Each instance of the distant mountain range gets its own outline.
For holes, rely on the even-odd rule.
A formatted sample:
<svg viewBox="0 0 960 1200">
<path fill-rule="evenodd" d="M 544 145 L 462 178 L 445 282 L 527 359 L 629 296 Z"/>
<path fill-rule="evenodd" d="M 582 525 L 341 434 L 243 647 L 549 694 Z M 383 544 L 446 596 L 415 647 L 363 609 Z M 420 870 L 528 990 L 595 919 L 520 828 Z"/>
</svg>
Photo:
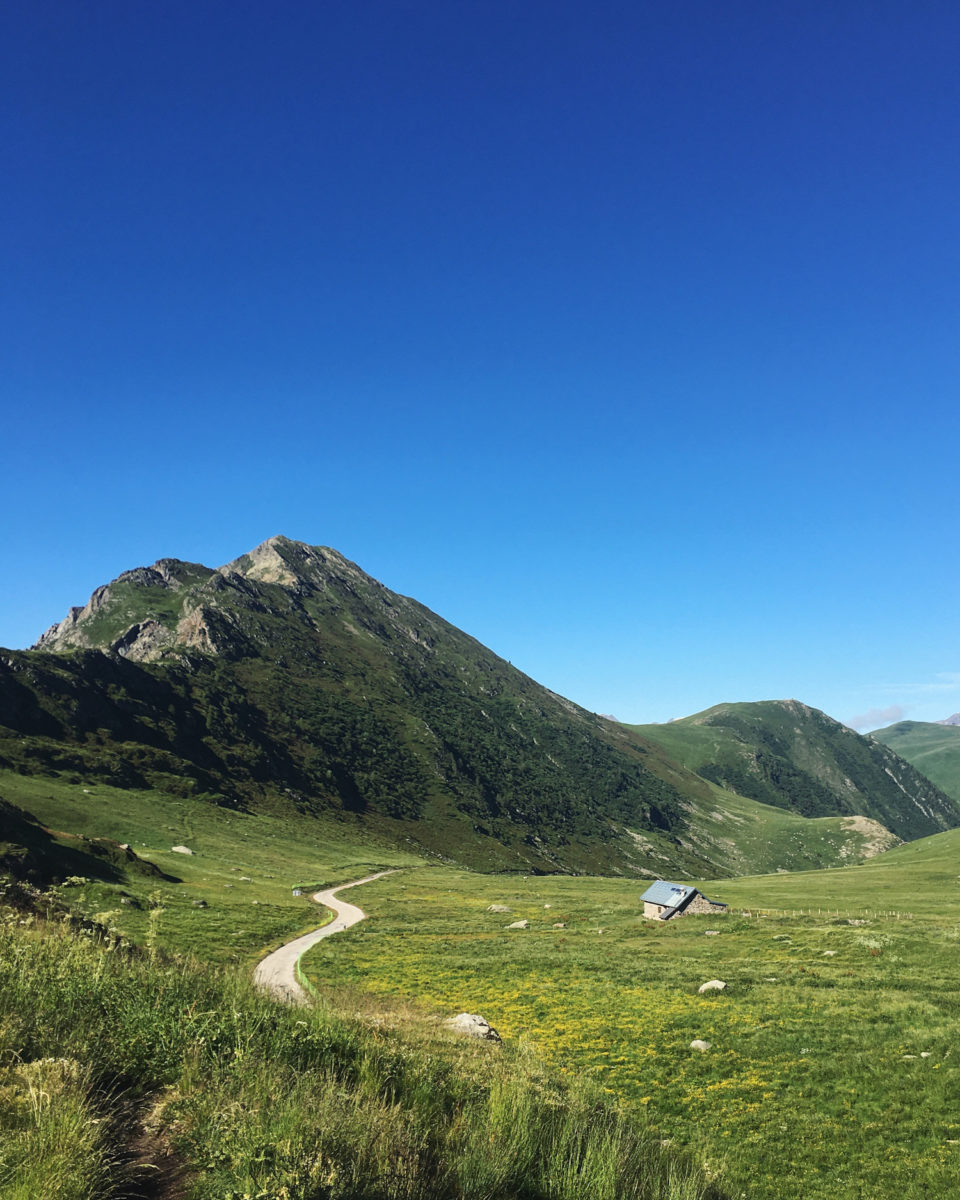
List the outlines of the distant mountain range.
<svg viewBox="0 0 960 1200">
<path fill-rule="evenodd" d="M 902 721 L 872 733 L 871 738 L 889 747 L 917 768 L 955 801 L 960 805 L 960 720 L 956 715 L 943 721 L 929 722 Z"/>
<path fill-rule="evenodd" d="M 423 850 L 483 868 L 714 876 L 782 865 L 822 865 L 872 852 L 888 837 L 912 838 L 960 824 L 959 807 L 893 752 L 795 701 L 723 706 L 664 726 L 629 727 L 587 711 L 548 690 L 416 601 L 393 593 L 334 550 L 275 537 L 218 570 L 170 558 L 125 572 L 46 632 L 30 651 L 0 651 L 0 769 L 160 790 L 214 804 L 284 813 L 334 814 Z M 833 820 L 828 830 L 808 818 Z M 43 839 L 31 832 L 36 854 Z"/>
<path fill-rule="evenodd" d="M 958 825 L 957 805 L 908 761 L 824 714 L 795 700 L 723 704 L 665 725 L 632 726 L 642 736 L 659 742 L 669 756 L 696 774 L 740 795 L 811 818 L 840 814 L 859 814 L 876 820 L 905 841 Z"/>
</svg>

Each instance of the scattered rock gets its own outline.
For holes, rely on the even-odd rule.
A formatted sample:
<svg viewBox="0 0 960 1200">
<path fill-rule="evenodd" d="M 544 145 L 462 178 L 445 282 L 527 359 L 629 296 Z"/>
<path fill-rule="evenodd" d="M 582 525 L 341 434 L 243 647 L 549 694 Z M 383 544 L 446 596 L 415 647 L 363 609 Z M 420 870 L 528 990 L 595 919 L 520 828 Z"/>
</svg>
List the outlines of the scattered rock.
<svg viewBox="0 0 960 1200">
<path fill-rule="evenodd" d="M 137 908 L 140 907 L 139 903 L 132 897 L 125 896 L 120 899 L 121 905 Z"/>
<path fill-rule="evenodd" d="M 486 911 L 493 913 L 509 913 L 513 911 L 507 906 L 500 904 L 491 904 Z"/>
<path fill-rule="evenodd" d="M 932 1056 L 932 1052 L 920 1052 L 920 1056 L 923 1060 Z"/>
<path fill-rule="evenodd" d="M 905 1054 L 901 1056 L 903 1060 L 914 1060 L 918 1057 L 913 1054 Z"/>
<path fill-rule="evenodd" d="M 252 882 L 252 881 L 251 877 L 244 876 L 240 876 L 240 881 L 247 882 Z"/>
<path fill-rule="evenodd" d="M 552 905 L 546 902 L 543 906 L 544 909 L 549 909 L 553 906 Z"/>
<path fill-rule="evenodd" d="M 446 1027 L 464 1036 L 501 1043 L 502 1039 L 498 1033 L 483 1016 L 477 1014 L 461 1013 L 454 1017 L 446 1019 L 443 1023 Z"/>
<path fill-rule="evenodd" d="M 523 930 L 527 929 L 529 925 L 529 921 L 525 919 L 519 920 L 510 924 L 505 927 L 507 929 L 519 929 Z"/>
<path fill-rule="evenodd" d="M 698 994 L 704 994 L 713 991 L 723 991 L 727 986 L 727 982 L 716 979 L 713 979 L 702 984 L 698 989 Z"/>
<path fill-rule="evenodd" d="M 194 899 L 191 906 L 204 909 L 208 907 L 207 901 L 203 899 Z"/>
<path fill-rule="evenodd" d="M 824 950 L 823 953 L 824 956 L 832 957 L 837 954 L 837 950 Z"/>
<path fill-rule="evenodd" d="M 131 848 L 130 843 L 120 843 L 119 848 L 124 851 L 130 850 Z"/>
<path fill-rule="evenodd" d="M 777 977 L 764 977 L 763 982 L 773 983 L 777 982 Z"/>
<path fill-rule="evenodd" d="M 848 918 L 847 923 L 852 926 L 862 926 L 870 923 L 865 919 L 856 919 Z"/>
<path fill-rule="evenodd" d="M 172 852 L 174 852 L 186 855 L 193 855 L 194 851 L 183 845 L 172 846 Z"/>
<path fill-rule="evenodd" d="M 700 1039 L 694 1039 L 690 1044 L 690 1049 L 703 1053 L 707 1052 L 711 1048 L 712 1043 L 708 1041 Z"/>
<path fill-rule="evenodd" d="M 555 923 L 551 926 L 555 929 L 562 929 L 566 928 L 566 922 L 559 922 Z"/>
<path fill-rule="evenodd" d="M 704 933 L 705 936 L 719 936 L 720 931 L 716 930 L 705 930 Z"/>
</svg>

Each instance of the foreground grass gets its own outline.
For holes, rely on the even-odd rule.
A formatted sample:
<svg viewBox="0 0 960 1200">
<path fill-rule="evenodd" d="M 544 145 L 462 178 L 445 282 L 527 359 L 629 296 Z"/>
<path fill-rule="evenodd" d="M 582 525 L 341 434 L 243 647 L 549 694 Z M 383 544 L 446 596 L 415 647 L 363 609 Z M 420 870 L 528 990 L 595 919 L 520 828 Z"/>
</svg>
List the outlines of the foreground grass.
<svg viewBox="0 0 960 1200">
<path fill-rule="evenodd" d="M 196 1200 L 703 1200 L 721 1197 L 700 1170 L 593 1089 L 549 1076 L 530 1055 L 454 1040 L 426 1026 L 403 1033 L 339 1016 L 329 1008 L 290 1009 L 255 995 L 245 977 L 201 968 L 198 963 L 121 950 L 116 943 L 7 911 L 0 934 L 0 1196 L 5 1200 L 82 1200 L 142 1194 L 151 1168 L 137 1161 L 136 1148 L 149 1138 L 155 1156 L 170 1154 L 180 1170 L 182 1192 Z"/>
<path fill-rule="evenodd" d="M 956 1048 L 960 1031 L 960 835 L 952 832 L 889 853 L 861 867 L 713 883 L 706 890 L 734 906 L 729 916 L 679 919 L 666 925 L 644 921 L 637 911 L 641 885 L 586 878 L 495 878 L 453 871 L 407 872 L 370 884 L 363 897 L 371 921 L 310 952 L 303 964 L 314 983 L 377 994 L 385 1012 L 402 997 L 417 997 L 423 1011 L 481 1011 L 510 1042 L 531 1044 L 558 1068 L 591 1078 L 622 1100 L 641 1107 L 665 1138 L 702 1149 L 709 1164 L 722 1169 L 733 1194 L 764 1200 L 940 1197 L 960 1193 L 960 1059 Z M 717 978 L 729 984 L 724 992 L 698 995 L 699 984 Z M 705 1055 L 690 1049 L 694 1038 L 713 1043 Z M 525 931 L 504 928 L 519 918 L 531 922 Z M 509 914 L 487 912 L 490 903 L 509 906 Z"/>
</svg>

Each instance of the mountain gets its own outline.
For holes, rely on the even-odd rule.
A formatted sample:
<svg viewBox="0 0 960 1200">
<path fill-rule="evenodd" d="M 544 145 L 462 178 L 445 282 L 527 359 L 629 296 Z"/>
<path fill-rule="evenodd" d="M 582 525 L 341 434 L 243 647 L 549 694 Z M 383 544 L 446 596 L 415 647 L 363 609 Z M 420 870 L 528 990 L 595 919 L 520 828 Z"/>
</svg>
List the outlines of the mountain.
<svg viewBox="0 0 960 1200">
<path fill-rule="evenodd" d="M 932 723 L 909 721 L 902 721 L 888 727 L 873 731 L 870 737 L 890 748 L 924 774 L 960 805 L 960 723 L 952 717 L 945 721 Z"/>
<path fill-rule="evenodd" d="M 934 723 L 934 724 L 945 726 L 960 726 L 960 713 L 956 713 L 945 719 Z"/>
<path fill-rule="evenodd" d="M 416 601 L 392 592 L 334 550 L 275 537 L 218 570 L 169 558 L 121 574 L 44 634 L 31 650 L 0 653 L 0 767 L 27 773 L 48 772 L 129 787 L 149 787 L 211 803 L 274 812 L 339 813 L 343 820 L 369 823 L 411 845 L 473 865 L 529 870 L 653 871 L 666 860 L 675 873 L 706 869 L 708 862 L 683 835 L 689 823 L 687 796 L 705 785 L 631 732 L 552 693 Z"/>
<path fill-rule="evenodd" d="M 721 705 L 665 725 L 631 726 L 646 739 L 659 742 L 667 754 L 701 777 L 742 796 L 811 818 L 839 815 L 858 816 L 874 820 L 905 841 L 960 825 L 960 809 L 952 799 L 889 747 L 858 734 L 819 711 L 793 700 Z"/>
</svg>

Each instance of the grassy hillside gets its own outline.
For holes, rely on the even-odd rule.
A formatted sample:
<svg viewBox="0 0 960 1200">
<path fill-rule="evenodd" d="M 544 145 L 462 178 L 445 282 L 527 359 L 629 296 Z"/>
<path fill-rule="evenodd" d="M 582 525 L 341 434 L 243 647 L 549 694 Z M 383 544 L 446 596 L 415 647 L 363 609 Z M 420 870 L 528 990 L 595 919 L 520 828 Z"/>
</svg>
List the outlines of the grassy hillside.
<svg viewBox="0 0 960 1200">
<path fill-rule="evenodd" d="M 687 824 L 683 780 L 694 790 L 703 786 L 627 731 L 558 697 L 413 600 L 394 594 L 333 551 L 275 538 L 218 571 L 170 560 L 123 574 L 44 636 L 35 650 L 0 654 L 0 765 L 29 774 L 56 772 L 61 778 L 177 793 L 236 810 L 358 815 L 379 835 L 403 837 L 472 865 L 521 870 L 655 870 L 655 859 L 625 832 L 638 831 L 672 857 L 674 870 L 705 870 L 708 865 L 677 840 Z"/>
<path fill-rule="evenodd" d="M 926 776 L 960 805 L 960 726 L 921 722 L 904 721 L 873 732 L 871 738 L 889 747 Z"/>
<path fill-rule="evenodd" d="M 678 1149 L 660 1145 L 638 1115 L 625 1115 L 594 1087 L 547 1074 L 533 1058 L 512 1049 L 460 1041 L 409 1022 L 402 1033 L 335 1014 L 328 1006 L 294 1010 L 254 995 L 250 983 L 190 961 L 125 950 L 112 941 L 73 932 L 63 921 L 36 921 L 0 901 L 0 1195 L 6 1200 L 108 1200 L 117 1196 L 193 1200 L 530 1200 L 722 1200 L 722 1194 Z"/>
<path fill-rule="evenodd" d="M 237 812 L 149 790 L 70 785 L 56 779 L 31 778 L 0 771 L 0 797 L 19 808 L 29 829 L 45 840 L 48 854 L 46 880 L 56 882 L 59 894 L 75 913 L 100 922 L 132 942 L 150 942 L 169 951 L 193 952 L 212 962 L 252 964 L 262 952 L 318 925 L 317 909 L 307 896 L 293 897 L 294 887 L 318 887 L 351 880 L 385 867 L 423 865 L 424 858 L 385 840 L 377 840 L 356 820 Z M 112 858 L 84 852 L 99 845 L 115 848 Z M 13 840 L 24 832 L 4 824 L 4 836 Z M 119 850 L 119 843 L 129 844 L 134 860 Z M 187 846 L 192 855 L 175 852 L 173 846 Z M 45 834 L 36 821 L 57 832 Z M 21 877 L 27 873 L 10 864 Z"/>
<path fill-rule="evenodd" d="M 521 1160 L 541 1182 L 573 1124 L 597 1118 L 604 1139 L 612 1118 L 583 1098 L 582 1081 L 641 1121 L 616 1127 L 612 1158 L 635 1163 L 623 1146 L 685 1148 L 733 1195 L 765 1200 L 903 1198 L 951 1194 L 960 1184 L 953 1099 L 960 1082 L 951 1054 L 957 1025 L 960 830 L 913 842 L 852 868 L 714 881 L 704 890 L 732 906 L 728 915 L 653 924 L 639 916 L 640 882 L 598 878 L 487 876 L 433 865 L 392 843 L 371 844 L 368 827 L 356 816 L 284 819 L 201 804 L 179 797 L 5 773 L 0 796 L 48 824 L 54 847 L 131 843 L 138 860 L 98 866 L 97 857 L 54 889 L 51 900 L 147 949 L 131 966 L 116 950 L 68 940 L 67 931 L 8 925 L 0 951 L 0 1046 L 40 1073 L 34 1080 L 5 1065 L 0 1091 L 6 1165 L 40 1164 L 16 1200 L 53 1197 L 36 1180 L 64 1179 L 63 1197 L 104 1195 L 132 1170 L 143 1145 L 173 1149 L 166 1165 L 198 1173 L 202 1196 L 338 1195 L 385 1196 L 363 1173 L 374 1163 L 421 1164 L 424 1197 L 445 1196 L 431 1165 L 439 1154 L 461 1171 L 464 1144 L 477 1175 L 444 1179 L 466 1196 L 631 1195 L 622 1173 L 571 1192 L 523 1190 L 504 1171 Z M 290 885 L 341 882 L 382 866 L 406 868 L 363 889 L 368 922 L 312 951 L 305 967 L 325 999 L 322 1015 L 275 1016 L 234 982 L 206 977 L 212 962 L 247 973 L 261 952 L 319 923 L 316 909 Z M 482 1012 L 505 1037 L 505 1056 L 458 1060 L 435 1040 L 433 1018 L 465 1010 Z M 38 1126 L 2 1106 L 32 1083 L 53 1097 Z M 718 829 L 734 817 L 758 839 L 776 825 L 735 796 Z M 840 818 L 811 821 L 775 808 L 784 844 Z M 553 1123 L 558 1085 L 529 1055 L 532 1049 L 566 1080 L 560 1127 Z M 474 1134 L 488 1147 L 491 1127 L 505 1151 L 494 1163 L 476 1158 Z M 711 1194 L 703 1176 L 683 1169 L 680 1196 Z M 184 967 L 161 957 L 176 948 L 194 951 L 205 965 Z M 640 1195 L 669 1195 L 660 1164 Z M 289 1060 L 287 1045 L 311 1047 L 307 1074 Z M 699 984 L 716 977 L 729 983 L 723 994 L 697 995 Z M 706 1055 L 689 1049 L 694 1037 L 713 1043 Z M 369 1140 L 357 1125 L 369 1112 L 375 1120 Z M 504 928 L 519 918 L 530 922 L 526 931 Z M 62 1142 L 64 1125 L 81 1140 Z"/>
<path fill-rule="evenodd" d="M 740 704 L 723 704 L 669 724 L 629 727 L 647 739 L 659 743 L 667 754 L 701 777 L 743 796 L 808 817 L 858 815 L 876 820 L 905 841 L 960 825 L 960 807 L 911 765 L 888 748 L 858 734 L 818 711 L 793 700 Z"/>
<path fill-rule="evenodd" d="M 720 1167 L 732 1194 L 756 1200 L 911 1200 L 952 1195 L 960 1188 L 960 1119 L 955 1102 L 960 1076 L 955 1046 L 960 1010 L 960 960 L 958 956 L 960 831 L 952 831 L 884 853 L 859 867 L 707 882 L 706 894 L 731 904 L 729 914 L 648 923 L 639 912 L 641 886 L 614 879 L 494 878 L 453 871 L 409 872 L 379 880 L 364 893 L 370 922 L 309 952 L 305 970 L 326 989 L 339 985 L 344 1000 L 362 989 L 366 1011 L 386 1021 L 394 1007 L 415 1004 L 425 1013 L 462 1008 L 483 1013 L 512 1044 L 531 1044 L 553 1064 L 571 1073 L 585 1073 L 626 1102 L 641 1107 L 663 1138 L 699 1149 L 709 1167 Z M 717 978 L 727 989 L 700 995 L 699 985 Z M 712 1044 L 704 1054 L 690 1048 L 695 1038 Z M 524 931 L 505 927 L 520 918 L 530 922 Z M 490 904 L 506 905 L 510 913 L 489 912 Z"/>
<path fill-rule="evenodd" d="M 663 1146 L 640 1113 L 625 1112 L 590 1081 L 549 1072 L 525 1047 L 466 1044 L 412 1013 L 374 1024 L 356 1015 L 363 1002 L 294 1011 L 252 995 L 251 967 L 264 951 L 324 921 L 307 896 L 293 897 L 292 883 L 313 889 L 393 865 L 430 873 L 421 857 L 372 837 L 358 816 L 286 818 L 234 811 L 156 792 L 66 784 L 59 779 L 0 774 L 0 815 L 4 835 L 43 846 L 49 876 L 61 881 L 22 907 L 30 893 L 0 879 L 0 1193 L 3 1200 L 106 1200 L 117 1195 L 185 1200 L 270 1200 L 285 1196 L 316 1200 L 580 1200 L 587 1196 L 611 1200 L 722 1200 L 726 1193 L 678 1148 Z M 113 861 L 75 848 L 102 844 L 115 848 Z"/>
</svg>

